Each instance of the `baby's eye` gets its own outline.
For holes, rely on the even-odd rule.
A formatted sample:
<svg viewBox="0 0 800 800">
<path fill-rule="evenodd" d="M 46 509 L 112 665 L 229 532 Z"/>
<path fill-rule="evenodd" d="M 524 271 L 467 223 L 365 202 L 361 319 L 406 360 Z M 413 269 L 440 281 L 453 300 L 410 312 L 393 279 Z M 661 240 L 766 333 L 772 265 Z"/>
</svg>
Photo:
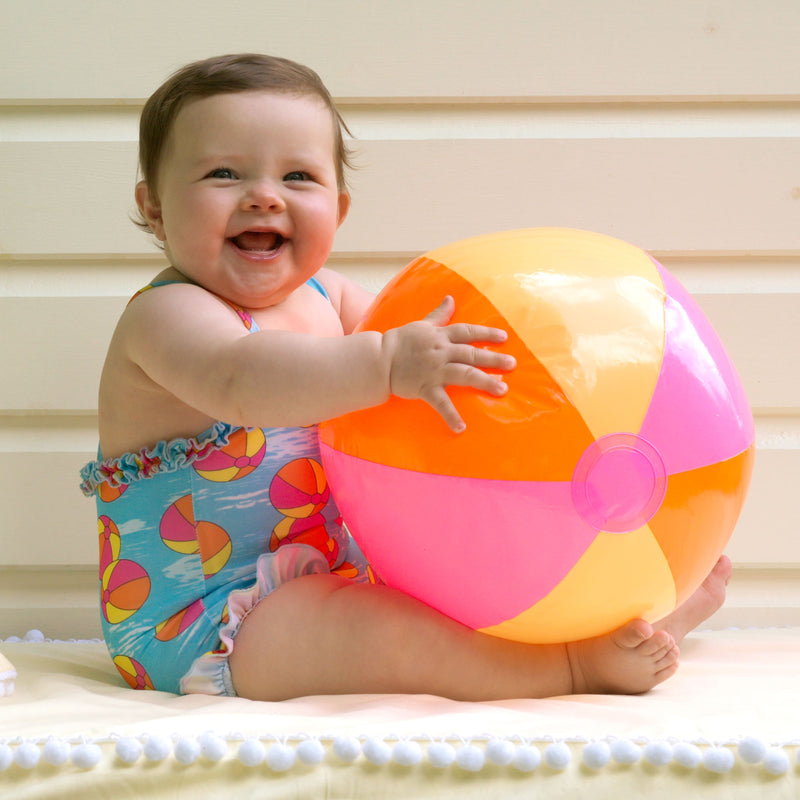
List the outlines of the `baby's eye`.
<svg viewBox="0 0 800 800">
<path fill-rule="evenodd" d="M 207 177 L 226 180 L 231 180 L 235 178 L 233 171 L 227 168 L 217 168 L 209 173 Z"/>
<path fill-rule="evenodd" d="M 302 171 L 293 171 L 284 175 L 284 181 L 307 181 L 311 179 L 309 173 Z"/>
</svg>

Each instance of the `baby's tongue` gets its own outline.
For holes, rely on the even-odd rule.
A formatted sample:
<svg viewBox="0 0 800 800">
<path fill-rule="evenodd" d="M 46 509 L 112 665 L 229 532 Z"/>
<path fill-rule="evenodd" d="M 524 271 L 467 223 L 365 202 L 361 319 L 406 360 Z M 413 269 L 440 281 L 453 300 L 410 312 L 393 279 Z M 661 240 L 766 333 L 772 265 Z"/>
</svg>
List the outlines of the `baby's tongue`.
<svg viewBox="0 0 800 800">
<path fill-rule="evenodd" d="M 234 242 L 240 249 L 252 251 L 261 251 L 265 252 L 273 250 L 279 245 L 281 236 L 273 232 L 255 232 L 247 231 L 234 238 Z"/>
</svg>

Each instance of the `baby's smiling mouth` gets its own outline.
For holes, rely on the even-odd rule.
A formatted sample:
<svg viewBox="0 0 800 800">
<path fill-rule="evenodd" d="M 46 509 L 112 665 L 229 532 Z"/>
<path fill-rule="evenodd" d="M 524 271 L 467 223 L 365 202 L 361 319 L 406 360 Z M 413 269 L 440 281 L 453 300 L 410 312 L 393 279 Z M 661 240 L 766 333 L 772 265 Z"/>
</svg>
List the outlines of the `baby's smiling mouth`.
<svg viewBox="0 0 800 800">
<path fill-rule="evenodd" d="M 230 239 L 239 249 L 250 252 L 272 252 L 278 249 L 284 243 L 284 237 L 280 234 L 276 232 L 246 231 Z"/>
</svg>

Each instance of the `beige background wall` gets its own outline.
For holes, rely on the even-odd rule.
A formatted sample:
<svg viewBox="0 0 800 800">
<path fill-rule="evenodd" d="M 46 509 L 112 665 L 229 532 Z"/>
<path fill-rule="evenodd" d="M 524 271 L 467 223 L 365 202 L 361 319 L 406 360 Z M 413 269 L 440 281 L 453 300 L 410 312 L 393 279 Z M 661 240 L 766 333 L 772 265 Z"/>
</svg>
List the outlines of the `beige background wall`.
<svg viewBox="0 0 800 800">
<path fill-rule="evenodd" d="M 96 386 L 107 341 L 126 299 L 160 268 L 160 255 L 128 221 L 136 172 L 136 124 L 142 101 L 168 73 L 187 61 L 222 52 L 261 50 L 304 61 L 322 74 L 359 141 L 351 215 L 339 236 L 332 263 L 374 290 L 417 253 L 457 238 L 502 229 L 543 225 L 580 227 L 619 236 L 650 250 L 697 295 L 739 367 L 756 415 L 758 456 L 751 495 L 729 549 L 737 569 L 728 607 L 715 618 L 716 625 L 800 624 L 800 547 L 795 511 L 800 487 L 800 175 L 800 5 L 794 0 L 677 0 L 643 3 L 632 0 L 403 0 L 140 1 L 124 4 L 69 0 L 0 0 L 0 604 L 0 637 L 39 627 L 53 637 L 97 635 L 94 504 L 79 495 L 77 472 L 94 451 Z"/>
</svg>

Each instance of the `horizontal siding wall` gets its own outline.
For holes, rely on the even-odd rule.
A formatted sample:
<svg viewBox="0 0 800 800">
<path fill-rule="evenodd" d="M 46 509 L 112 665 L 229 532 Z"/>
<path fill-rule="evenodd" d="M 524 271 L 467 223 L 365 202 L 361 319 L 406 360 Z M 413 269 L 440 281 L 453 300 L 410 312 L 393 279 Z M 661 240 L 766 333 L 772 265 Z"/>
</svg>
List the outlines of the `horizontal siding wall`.
<svg viewBox="0 0 800 800">
<path fill-rule="evenodd" d="M 462 237 L 503 229 L 548 225 L 578 227 L 618 236 L 648 249 L 694 293 L 737 363 L 756 416 L 758 455 L 750 496 L 729 549 L 737 569 L 728 604 L 714 624 L 800 624 L 800 539 L 795 535 L 794 488 L 800 484 L 800 222 L 800 5 L 793 0 L 645 3 L 616 0 L 548 2 L 325 2 L 218 3 L 144 0 L 128 7 L 84 1 L 0 0 L 0 169 L 0 354 L 0 637 L 38 626 L 54 637 L 97 635 L 95 508 L 77 490 L 77 471 L 96 449 L 96 388 L 107 342 L 127 298 L 161 268 L 161 256 L 131 224 L 138 115 L 143 100 L 171 70 L 192 59 L 226 51 L 263 50 L 303 61 L 322 73 L 358 140 L 351 215 L 339 233 L 331 264 L 375 291 L 419 252 Z"/>
</svg>

